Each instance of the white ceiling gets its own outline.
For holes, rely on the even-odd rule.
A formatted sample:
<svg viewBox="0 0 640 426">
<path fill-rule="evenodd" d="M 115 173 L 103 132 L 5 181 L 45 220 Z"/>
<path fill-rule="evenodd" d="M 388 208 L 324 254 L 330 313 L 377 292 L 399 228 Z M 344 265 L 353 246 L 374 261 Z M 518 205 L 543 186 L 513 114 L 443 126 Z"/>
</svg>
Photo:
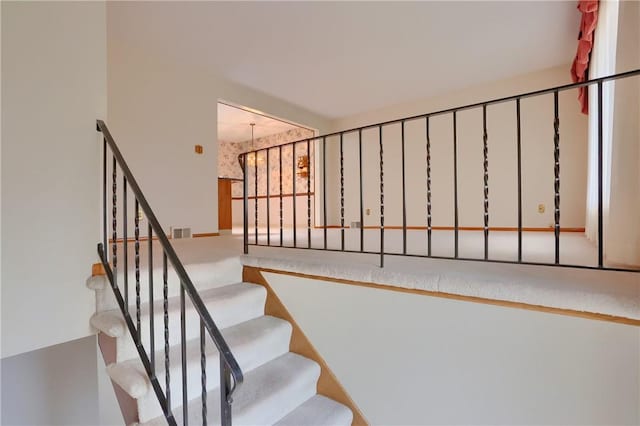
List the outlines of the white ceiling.
<svg viewBox="0 0 640 426">
<path fill-rule="evenodd" d="M 108 2 L 109 37 L 116 37 L 141 48 L 155 50 L 168 57 L 206 67 L 232 80 L 293 103 L 330 118 L 339 117 L 555 66 L 570 63 L 575 52 L 579 18 L 575 1 L 491 2 L 466 2 Z"/>
<path fill-rule="evenodd" d="M 219 141 L 236 142 L 251 140 L 251 128 L 250 123 L 255 123 L 254 132 L 254 138 L 258 138 L 285 132 L 300 126 L 298 126 L 288 123 L 246 110 L 221 103 L 218 103 L 218 111 L 217 115 L 218 123 L 218 132 L 217 136 Z"/>
</svg>

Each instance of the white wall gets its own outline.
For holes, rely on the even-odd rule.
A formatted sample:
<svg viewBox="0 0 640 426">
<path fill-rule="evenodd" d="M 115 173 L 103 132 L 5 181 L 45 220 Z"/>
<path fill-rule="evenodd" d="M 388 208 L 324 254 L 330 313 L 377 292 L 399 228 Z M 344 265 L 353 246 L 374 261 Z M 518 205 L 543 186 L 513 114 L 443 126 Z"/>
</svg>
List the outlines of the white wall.
<svg viewBox="0 0 640 426">
<path fill-rule="evenodd" d="M 331 283 L 273 274 L 265 274 L 268 281 L 370 422 L 375 425 L 513 424 L 558 424 L 587 425 L 638 424 L 640 385 L 640 330 L 636 327 L 536 312 Z"/>
<path fill-rule="evenodd" d="M 89 335 L 89 318 L 94 309 L 92 292 L 84 289 L 84 282 L 90 272 L 90 265 L 97 260 L 95 245 L 99 238 L 99 145 L 95 124 L 96 118 L 104 118 L 106 111 L 106 37 L 105 4 L 100 2 L 67 3 L 57 2 L 2 2 L 2 305 L 2 358 Z"/>
<path fill-rule="evenodd" d="M 525 227 L 547 227 L 553 224 L 554 184 L 553 161 L 553 95 L 522 100 L 523 223 Z M 570 82 L 569 65 L 484 85 L 477 86 L 431 98 L 389 107 L 333 121 L 335 131 L 401 118 L 550 87 Z M 489 204 L 490 226 L 509 227 L 517 226 L 516 112 L 515 103 L 487 107 L 489 173 Z M 560 93 L 561 227 L 583 227 L 586 187 L 587 119 L 579 113 L 575 90 Z M 483 210 L 482 110 L 476 109 L 458 113 L 457 121 L 458 157 L 459 226 L 483 226 Z M 453 123 L 451 114 L 430 118 L 433 226 L 453 226 Z M 426 166 L 425 119 L 405 122 L 406 155 L 407 221 L 409 226 L 426 226 Z M 401 124 L 394 124 L 383 127 L 384 155 L 385 225 L 402 225 L 401 158 Z M 364 225 L 379 225 L 379 163 L 378 128 L 363 130 L 364 208 L 371 208 L 371 216 L 365 216 Z M 359 205 L 357 133 L 351 133 L 344 136 L 346 223 L 359 219 Z M 338 137 L 327 141 L 327 179 L 329 223 L 339 224 L 339 160 Z M 540 215 L 536 209 L 539 203 L 545 204 L 546 212 Z"/>
<path fill-rule="evenodd" d="M 108 48 L 109 126 L 114 137 L 162 224 L 167 230 L 172 226 L 190 226 L 193 233 L 214 232 L 218 230 L 217 193 L 217 103 L 219 99 L 250 107 L 324 131 L 328 129 L 328 120 L 272 97 L 244 87 L 186 63 L 177 63 L 165 57 L 160 47 L 150 45 L 144 49 L 136 49 L 126 43 L 126 33 L 122 33 L 118 23 L 126 8 L 108 5 Z M 197 156 L 194 152 L 195 143 L 204 146 L 204 154 Z"/>
<path fill-rule="evenodd" d="M 99 426 L 115 426 L 122 425 L 124 421 L 123 414 L 118 403 L 114 389 L 114 385 L 108 375 L 106 368 L 106 364 L 101 351 L 97 343 L 97 339 L 95 339 L 97 348 L 96 352 L 97 366 L 97 385 Z"/>
<path fill-rule="evenodd" d="M 95 370 L 100 367 L 104 372 L 104 365 L 97 365 L 97 347 L 95 335 L 84 338 L 2 359 L 1 363 L 2 373 L 2 403 L 1 424 L 9 426 L 58 425 L 62 426 L 73 425 L 89 425 L 114 426 L 122 423 L 122 418 L 119 422 L 99 423 L 98 377 Z"/>
</svg>

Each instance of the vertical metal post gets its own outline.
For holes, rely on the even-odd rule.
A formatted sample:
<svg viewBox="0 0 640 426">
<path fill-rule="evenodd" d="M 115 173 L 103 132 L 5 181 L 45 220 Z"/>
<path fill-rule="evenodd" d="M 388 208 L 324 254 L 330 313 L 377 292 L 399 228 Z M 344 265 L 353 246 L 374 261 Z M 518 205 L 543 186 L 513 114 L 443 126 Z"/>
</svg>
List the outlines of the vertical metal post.
<svg viewBox="0 0 640 426">
<path fill-rule="evenodd" d="M 341 250 L 344 251 L 345 247 L 344 214 L 345 210 L 344 205 L 344 169 L 343 146 L 343 133 L 340 133 L 340 199 L 341 207 L 340 211 L 341 219 L 340 217 L 341 229 Z"/>
<path fill-rule="evenodd" d="M 182 282 L 180 282 L 180 316 L 181 338 L 181 361 L 182 383 L 182 398 L 183 420 L 185 426 L 188 424 L 188 405 L 187 382 L 187 374 L 186 335 L 186 326 L 185 303 L 185 290 Z"/>
<path fill-rule="evenodd" d="M 254 185 L 255 207 L 255 224 L 254 222 L 255 230 L 255 244 L 258 245 L 258 152 L 254 150 L 253 154 L 254 164 Z"/>
<path fill-rule="evenodd" d="M 141 308 L 140 285 L 140 244 L 139 217 L 138 213 L 139 203 L 136 196 L 134 205 L 135 209 L 134 224 L 134 256 L 135 278 L 136 306 L 136 317 L 138 341 L 141 342 Z"/>
<path fill-rule="evenodd" d="M 107 223 L 107 142 L 105 137 L 103 137 L 103 207 L 103 243 L 105 260 L 109 260 L 109 255 L 107 231 L 108 226 Z"/>
<path fill-rule="evenodd" d="M 311 248 L 311 191 L 310 184 L 311 168 L 310 145 L 310 140 L 307 140 L 307 157 L 308 161 L 307 172 L 307 226 L 308 248 Z M 317 197 L 316 200 L 317 203 Z"/>
<path fill-rule="evenodd" d="M 206 350 L 205 331 L 204 322 L 200 318 L 200 350 L 201 384 L 201 394 L 202 416 L 202 425 L 207 426 L 207 385 L 206 362 Z"/>
<path fill-rule="evenodd" d="M 360 217 L 360 252 L 364 251 L 364 212 L 363 189 L 363 169 L 362 146 L 362 128 L 360 128 L 358 132 L 359 161 L 359 180 L 360 210 L 359 209 Z"/>
<path fill-rule="evenodd" d="M 270 244 L 270 176 L 271 172 L 270 167 L 270 149 L 268 148 L 264 151 L 266 151 L 266 187 L 267 185 L 266 192 L 266 204 L 267 226 L 267 246 L 271 245 Z"/>
<path fill-rule="evenodd" d="M 231 384 L 230 372 L 222 356 L 220 356 L 220 386 L 221 418 L 221 426 L 232 426 L 232 416 L 231 405 L 229 399 Z"/>
<path fill-rule="evenodd" d="M 426 167 L 427 189 L 427 203 L 426 207 L 427 213 L 427 256 L 432 256 L 432 221 L 431 186 L 431 153 L 430 130 L 430 125 L 429 116 L 427 116 L 425 125 L 426 139 Z"/>
<path fill-rule="evenodd" d="M 284 237 L 283 229 L 282 212 L 282 144 L 278 148 L 278 176 L 279 176 L 278 180 L 280 200 L 280 247 L 282 247 L 282 241 Z"/>
<path fill-rule="evenodd" d="M 168 305 L 168 283 L 167 260 L 166 252 L 163 251 L 163 302 L 164 324 L 164 346 L 165 380 L 165 394 L 166 400 L 165 415 L 172 415 L 171 408 L 170 374 L 170 361 L 169 356 L 170 352 L 169 339 L 169 328 Z"/>
<path fill-rule="evenodd" d="M 279 170 L 279 226 L 280 246 L 283 247 L 283 188 L 282 165 L 282 145 L 278 146 Z"/>
<path fill-rule="evenodd" d="M 559 144 L 560 140 L 559 131 L 559 112 L 558 91 L 554 91 L 554 203 L 555 211 L 554 209 L 555 229 L 555 264 L 559 264 L 560 260 L 560 256 L 559 252 L 560 246 L 560 149 Z"/>
<path fill-rule="evenodd" d="M 243 249 L 244 254 L 248 254 L 249 239 L 248 232 L 249 227 L 248 220 L 249 211 L 248 200 L 248 182 L 249 178 L 248 171 L 249 173 L 248 157 L 246 153 L 243 156 L 243 218 Z"/>
<path fill-rule="evenodd" d="M 154 298 L 153 275 L 153 245 L 152 241 L 153 237 L 153 231 L 150 223 L 148 226 L 148 245 L 149 257 L 148 261 L 149 267 L 148 266 L 149 288 L 149 310 L 150 332 L 150 361 L 153 377 L 155 377 L 155 338 L 154 315 Z"/>
<path fill-rule="evenodd" d="M 117 203 L 117 165 L 116 158 L 117 157 L 113 156 L 112 183 L 112 253 L 113 275 L 113 286 L 117 288 Z"/>
<path fill-rule="evenodd" d="M 485 103 L 482 108 L 483 118 L 483 168 L 484 174 L 483 178 L 484 188 L 483 194 L 484 200 L 484 214 L 483 221 L 484 225 L 483 229 L 484 233 L 484 260 L 488 260 L 488 248 L 489 226 L 489 194 L 488 155 L 488 144 L 487 121 L 487 106 Z"/>
<path fill-rule="evenodd" d="M 603 84 L 600 80 L 597 87 L 598 95 L 598 167 L 598 245 L 598 267 L 602 269 L 604 261 L 603 244 L 604 239 L 603 228 Z"/>
<path fill-rule="evenodd" d="M 322 139 L 322 165 L 323 169 L 322 172 L 323 184 L 322 188 L 323 204 L 323 239 L 324 249 L 327 250 L 327 217 L 326 196 L 327 192 L 326 183 L 326 139 L 324 136 Z"/>
<path fill-rule="evenodd" d="M 380 188 L 380 268 L 384 267 L 384 167 L 383 150 L 382 127 L 380 124 L 379 129 L 379 146 Z"/>
<path fill-rule="evenodd" d="M 127 178 L 123 173 L 123 213 L 122 211 L 123 217 L 123 272 L 124 288 L 125 298 L 126 314 L 129 315 L 129 300 L 128 277 L 128 237 L 127 233 L 128 229 L 127 214 Z"/>
<path fill-rule="evenodd" d="M 296 167 L 297 163 L 296 154 L 296 145 L 294 142 L 292 145 L 292 202 L 293 236 L 293 248 L 297 247 L 297 222 L 296 199 L 296 186 L 297 174 Z"/>
<path fill-rule="evenodd" d="M 406 197 L 406 184 L 405 161 L 405 122 L 403 119 L 401 122 L 401 161 L 402 183 L 402 214 L 403 226 L 402 230 L 403 250 L 403 254 L 407 254 L 407 220 Z"/>
<path fill-rule="evenodd" d="M 522 230 L 523 226 L 522 213 L 522 162 L 521 139 L 521 111 L 520 98 L 516 98 L 517 136 L 517 178 L 518 218 L 518 262 L 522 262 Z"/>
<path fill-rule="evenodd" d="M 454 258 L 458 258 L 459 236 L 459 225 L 458 202 L 458 184 L 457 161 L 457 111 L 453 111 L 453 156 L 454 166 L 453 170 L 454 174 Z"/>
</svg>

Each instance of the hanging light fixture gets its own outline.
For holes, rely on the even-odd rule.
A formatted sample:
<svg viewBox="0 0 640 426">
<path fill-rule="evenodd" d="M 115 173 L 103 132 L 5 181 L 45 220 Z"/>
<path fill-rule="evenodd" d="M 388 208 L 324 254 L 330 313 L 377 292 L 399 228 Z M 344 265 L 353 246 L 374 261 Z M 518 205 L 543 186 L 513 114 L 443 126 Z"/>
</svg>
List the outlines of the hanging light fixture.
<svg viewBox="0 0 640 426">
<path fill-rule="evenodd" d="M 253 152 L 253 153 L 248 154 L 247 158 L 249 166 L 255 166 L 256 163 L 260 165 L 263 161 L 263 158 L 259 156 L 257 152 Z M 250 123 L 251 129 L 251 151 L 255 151 L 255 147 L 254 130 L 256 123 L 251 122 L 253 123 Z"/>
</svg>

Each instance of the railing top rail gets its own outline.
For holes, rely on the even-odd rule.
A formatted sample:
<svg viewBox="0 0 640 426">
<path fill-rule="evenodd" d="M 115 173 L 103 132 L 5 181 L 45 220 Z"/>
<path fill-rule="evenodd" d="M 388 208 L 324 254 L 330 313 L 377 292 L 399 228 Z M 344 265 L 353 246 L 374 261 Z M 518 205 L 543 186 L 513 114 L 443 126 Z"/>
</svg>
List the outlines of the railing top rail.
<svg viewBox="0 0 640 426">
<path fill-rule="evenodd" d="M 229 398 L 243 381 L 243 374 L 227 343 L 213 320 L 186 271 L 169 241 L 167 236 L 156 217 L 122 155 L 107 127 L 103 120 L 97 120 L 97 130 L 102 133 L 124 175 L 131 190 L 135 195 L 150 225 L 154 231 L 168 259 L 173 266 L 182 286 L 189 297 L 209 334 L 229 369 L 234 380 L 234 385 L 229 394 Z"/>
<path fill-rule="evenodd" d="M 387 125 L 430 117 L 491 105 L 557 92 L 573 89 L 609 81 L 640 75 L 640 69 L 636 69 L 629 71 L 620 73 L 581 82 L 568 84 L 524 93 L 461 106 L 407 117 L 380 122 L 363 126 L 302 139 L 268 147 L 244 152 L 239 155 L 258 153 L 258 152 L 313 140 L 319 140 L 343 134 L 351 133 Z"/>
</svg>

